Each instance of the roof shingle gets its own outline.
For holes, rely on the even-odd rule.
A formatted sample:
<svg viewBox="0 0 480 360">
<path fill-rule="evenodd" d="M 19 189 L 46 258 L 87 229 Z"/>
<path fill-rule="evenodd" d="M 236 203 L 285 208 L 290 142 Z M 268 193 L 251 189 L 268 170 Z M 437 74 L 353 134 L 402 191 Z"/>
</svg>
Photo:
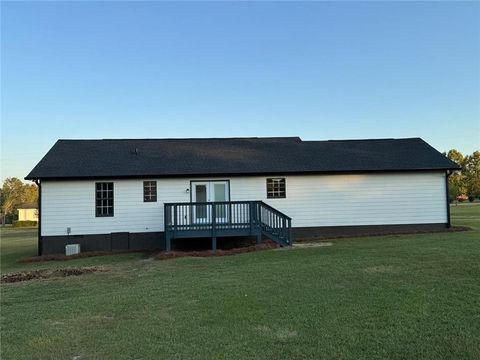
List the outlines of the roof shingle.
<svg viewBox="0 0 480 360">
<path fill-rule="evenodd" d="M 93 140 L 59 140 L 30 173 L 25 179 L 57 179 L 155 177 L 232 175 L 334 173 L 385 171 L 408 171 L 458 169 L 458 165 L 451 161 L 420 138 L 360 140 L 304 141 L 297 137 L 275 137 L 271 138 L 221 138 L 199 139 L 143 139 Z"/>
</svg>

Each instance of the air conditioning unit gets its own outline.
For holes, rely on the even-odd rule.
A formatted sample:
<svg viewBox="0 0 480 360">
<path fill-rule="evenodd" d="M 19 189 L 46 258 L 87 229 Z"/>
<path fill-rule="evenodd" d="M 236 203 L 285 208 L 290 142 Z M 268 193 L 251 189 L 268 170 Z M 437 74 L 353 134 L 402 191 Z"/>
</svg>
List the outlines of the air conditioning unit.
<svg viewBox="0 0 480 360">
<path fill-rule="evenodd" d="M 72 255 L 80 253 L 80 244 L 70 244 L 65 246 L 65 255 L 69 256 Z"/>
</svg>

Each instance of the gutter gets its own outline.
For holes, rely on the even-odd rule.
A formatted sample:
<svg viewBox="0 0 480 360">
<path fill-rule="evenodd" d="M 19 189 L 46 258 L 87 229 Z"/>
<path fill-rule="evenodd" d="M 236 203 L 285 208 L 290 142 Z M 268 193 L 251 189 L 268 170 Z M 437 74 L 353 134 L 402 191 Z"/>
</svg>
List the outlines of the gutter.
<svg viewBox="0 0 480 360">
<path fill-rule="evenodd" d="M 41 183 L 40 179 L 36 179 L 32 181 L 38 186 L 38 251 L 37 249 L 38 256 L 42 256 L 42 249 L 43 241 L 41 233 L 41 226 L 42 200 Z"/>
<path fill-rule="evenodd" d="M 173 174 L 154 174 L 142 175 L 138 174 L 132 175 L 121 175 L 117 174 L 93 176 L 59 176 L 37 177 L 33 178 L 29 176 L 25 177 L 25 180 L 39 180 L 41 179 L 51 181 L 82 180 L 125 179 L 149 179 L 172 178 L 186 178 L 209 177 L 233 177 L 240 176 L 244 177 L 253 176 L 275 176 L 314 175 L 338 175 L 361 174 L 395 173 L 439 172 L 446 171 L 455 171 L 461 169 L 454 167 L 450 168 L 430 168 L 408 169 L 359 170 L 316 171 L 283 171 L 261 172 L 226 172 L 222 173 L 218 172 L 212 173 L 195 173 Z"/>
<path fill-rule="evenodd" d="M 451 226 L 450 204 L 449 193 L 449 176 L 452 175 L 453 172 L 447 169 L 445 179 L 446 199 L 447 219 L 447 225 L 446 223 L 447 228 L 450 228 Z"/>
</svg>

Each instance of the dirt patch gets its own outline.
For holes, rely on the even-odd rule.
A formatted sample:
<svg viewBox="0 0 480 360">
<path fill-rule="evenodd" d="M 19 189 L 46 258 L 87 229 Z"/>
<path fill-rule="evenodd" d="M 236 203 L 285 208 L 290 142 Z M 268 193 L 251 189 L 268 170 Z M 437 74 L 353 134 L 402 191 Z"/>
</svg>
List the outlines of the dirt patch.
<svg viewBox="0 0 480 360">
<path fill-rule="evenodd" d="M 85 252 L 68 256 L 61 254 L 57 254 L 37 256 L 22 258 L 17 260 L 18 263 L 30 263 L 50 261 L 66 261 L 75 259 L 92 257 L 101 256 L 106 256 L 123 254 L 134 253 L 151 253 L 154 251 L 144 250 L 126 250 L 122 251 L 97 251 Z"/>
<path fill-rule="evenodd" d="M 278 248 L 277 244 L 271 241 L 266 241 L 261 244 L 243 247 L 230 249 L 226 250 L 218 249 L 215 251 L 210 250 L 198 251 L 177 251 L 161 252 L 153 256 L 158 260 L 164 260 L 183 257 L 212 257 L 233 255 L 238 254 L 257 251 L 267 250 L 271 249 Z"/>
<path fill-rule="evenodd" d="M 132 250 L 110 251 L 97 251 L 85 252 L 73 255 L 67 256 L 63 254 L 57 254 L 37 256 L 22 258 L 17 260 L 18 263 L 29 263 L 53 261 L 65 261 L 83 258 L 102 256 L 107 256 L 132 253 L 142 253 L 146 255 L 144 261 L 149 261 L 152 259 L 157 259 L 161 260 L 179 257 L 184 257 L 188 256 L 195 257 L 223 256 L 255 251 L 271 249 L 279 246 L 272 241 L 266 239 L 262 244 L 256 245 L 246 245 L 252 242 L 246 242 L 240 243 L 236 242 L 228 245 L 229 246 L 239 246 L 234 248 L 219 249 L 215 252 L 208 250 L 174 250 L 169 252 L 154 250 Z M 210 239 L 208 243 L 210 247 L 211 245 Z"/>
<path fill-rule="evenodd" d="M 99 267 L 84 267 L 82 268 L 70 268 L 50 270 L 51 269 L 42 269 L 29 271 L 9 273 L 1 276 L 0 281 L 2 283 L 12 283 L 38 279 L 58 278 L 70 276 L 78 276 L 95 272 L 108 271 L 104 269 Z"/>
<path fill-rule="evenodd" d="M 294 250 L 296 248 L 303 248 L 322 247 L 326 247 L 331 246 L 334 244 L 331 242 L 322 241 L 318 241 L 316 242 L 310 242 L 294 243 L 293 246 Z"/>
<path fill-rule="evenodd" d="M 445 230 L 448 232 L 454 232 L 465 231 L 469 231 L 474 230 L 471 227 L 467 226 L 453 226 Z"/>
</svg>

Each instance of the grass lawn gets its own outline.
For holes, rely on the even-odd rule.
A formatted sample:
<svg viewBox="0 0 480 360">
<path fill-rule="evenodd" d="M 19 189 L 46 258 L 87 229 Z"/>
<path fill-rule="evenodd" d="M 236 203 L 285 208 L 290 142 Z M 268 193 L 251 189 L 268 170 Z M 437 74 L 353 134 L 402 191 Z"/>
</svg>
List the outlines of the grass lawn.
<svg viewBox="0 0 480 360">
<path fill-rule="evenodd" d="M 276 250 L 213 258 L 182 258 L 164 261 L 151 261 L 141 253 L 80 259 L 70 261 L 26 264 L 16 263 L 16 258 L 35 255 L 35 230 L 4 230 L 1 234 L 1 273 L 21 270 L 101 265 L 109 271 L 75 277 L 46 279 L 1 285 L 1 359 L 224 359 L 228 358 L 301 359 L 480 359 L 480 205 L 451 206 L 453 224 L 471 226 L 475 230 L 467 232 L 410 235 L 334 240 L 332 246 Z"/>
</svg>

